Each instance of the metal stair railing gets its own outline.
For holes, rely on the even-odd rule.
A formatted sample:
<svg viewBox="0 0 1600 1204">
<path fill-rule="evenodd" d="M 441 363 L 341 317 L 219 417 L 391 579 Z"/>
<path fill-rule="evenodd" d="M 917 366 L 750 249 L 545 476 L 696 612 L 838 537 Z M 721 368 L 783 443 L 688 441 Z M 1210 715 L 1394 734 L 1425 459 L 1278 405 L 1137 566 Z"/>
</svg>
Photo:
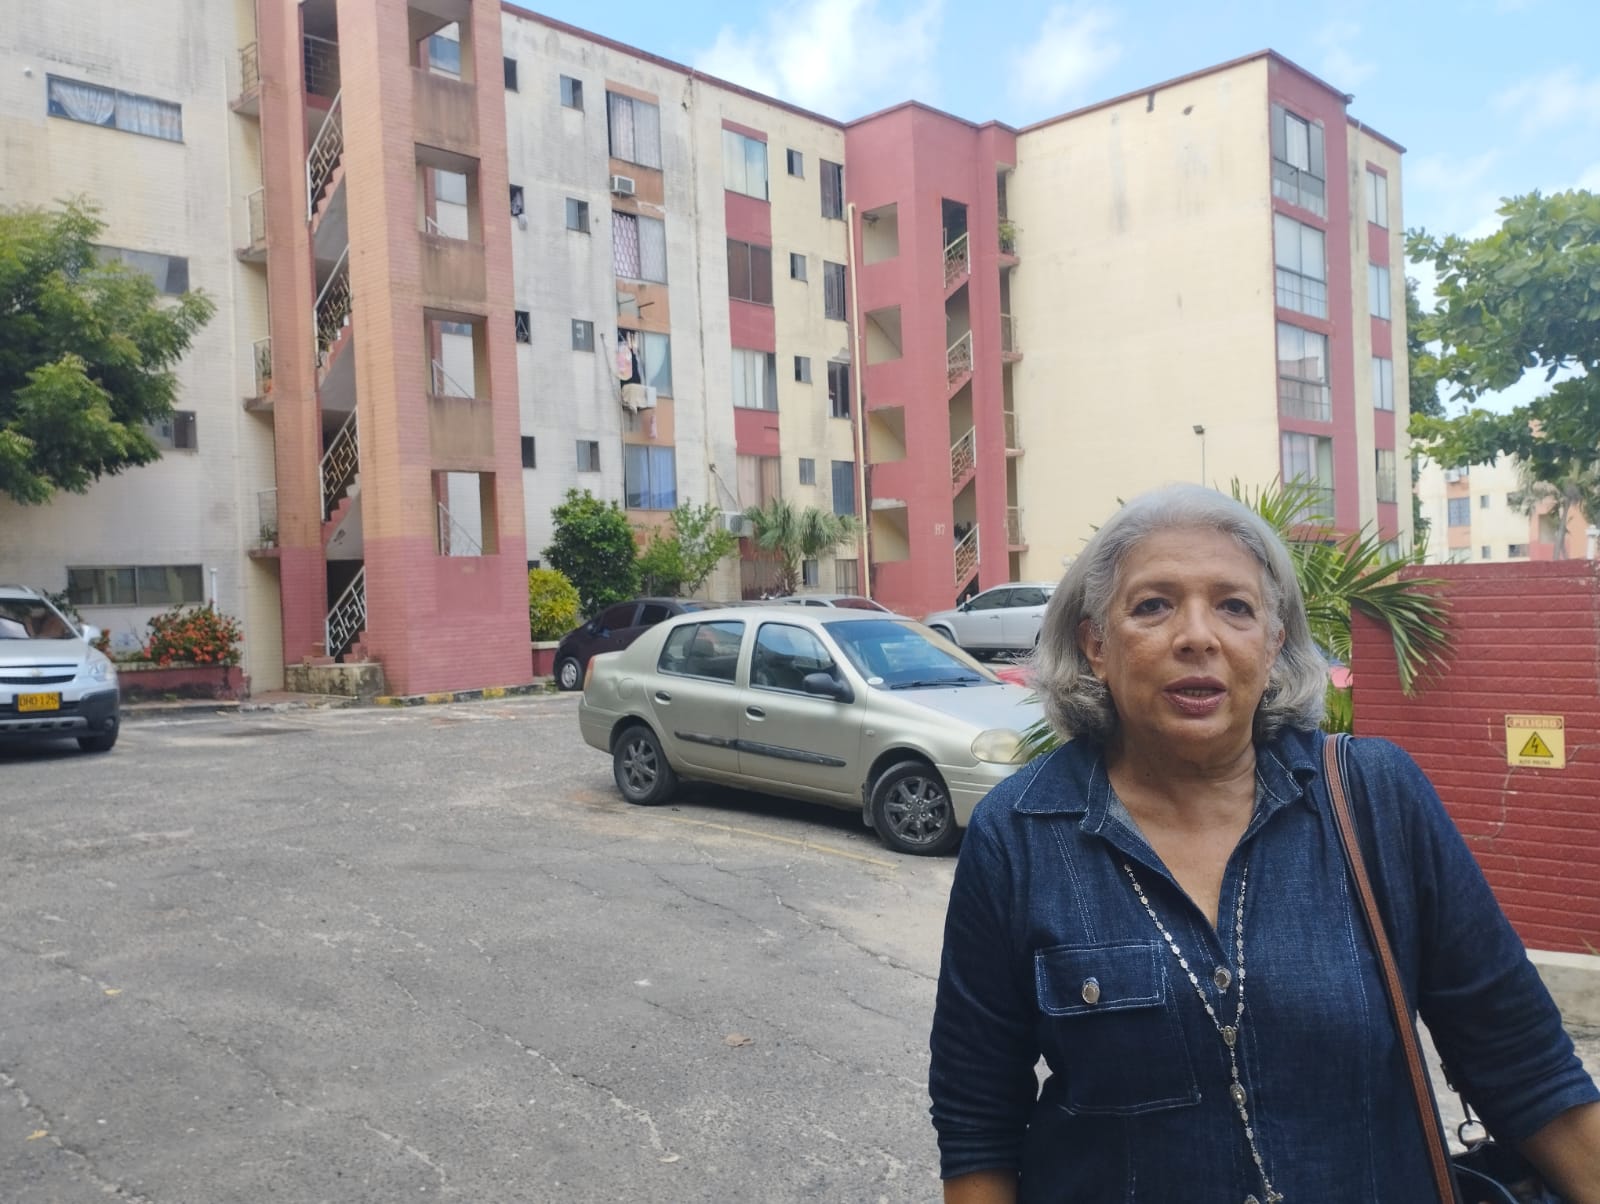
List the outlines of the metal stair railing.
<svg viewBox="0 0 1600 1204">
<path fill-rule="evenodd" d="M 330 519 L 338 502 L 359 474 L 359 445 L 356 412 L 352 411 L 323 455 L 319 468 L 322 491 L 324 521 Z"/>
<path fill-rule="evenodd" d="M 964 233 L 944 247 L 944 280 L 946 288 L 950 287 L 955 281 L 970 273 L 970 242 L 968 234 Z"/>
<path fill-rule="evenodd" d="M 446 504 L 442 501 L 437 503 L 439 551 L 442 556 L 476 557 L 483 555 L 482 547 L 469 531 L 453 518 Z"/>
<path fill-rule="evenodd" d="M 972 332 L 970 330 L 947 349 L 947 383 L 952 385 L 963 375 L 972 372 L 973 360 Z"/>
<path fill-rule="evenodd" d="M 308 223 L 314 214 L 316 203 L 342 156 L 344 148 L 342 125 L 342 90 L 334 99 L 308 152 L 306 163 L 307 217 Z"/>
<path fill-rule="evenodd" d="M 314 308 L 314 323 L 317 351 L 317 361 L 319 368 L 325 363 L 328 353 L 344 326 L 348 324 L 353 307 L 353 299 L 348 270 L 349 247 L 346 246 L 329 277 L 318 294 Z"/>
<path fill-rule="evenodd" d="M 955 546 L 955 581 L 958 585 L 964 582 L 976 567 L 978 560 L 978 527 L 975 523 L 972 528 Z"/>
<path fill-rule="evenodd" d="M 1022 535 L 1022 527 L 1020 515 L 1020 506 L 1008 506 L 1007 511 L 1007 536 L 1008 544 L 1013 547 L 1021 547 L 1025 542 Z"/>
<path fill-rule="evenodd" d="M 976 468 L 975 437 L 975 428 L 971 428 L 951 445 L 951 481 L 954 486 L 962 477 Z"/>
<path fill-rule="evenodd" d="M 367 612 L 365 589 L 365 570 L 363 565 L 325 618 L 325 648 L 327 655 L 337 660 L 353 645 L 366 626 Z"/>
</svg>

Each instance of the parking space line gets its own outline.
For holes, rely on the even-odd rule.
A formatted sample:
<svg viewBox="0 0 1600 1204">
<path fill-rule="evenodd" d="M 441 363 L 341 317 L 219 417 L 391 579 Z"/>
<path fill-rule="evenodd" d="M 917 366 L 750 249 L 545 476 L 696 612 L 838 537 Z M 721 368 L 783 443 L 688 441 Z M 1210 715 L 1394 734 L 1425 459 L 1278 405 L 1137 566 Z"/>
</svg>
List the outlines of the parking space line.
<svg viewBox="0 0 1600 1204">
<path fill-rule="evenodd" d="M 727 833 L 744 835 L 795 846 L 807 850 L 865 863 L 894 871 L 898 870 L 898 864 L 883 859 L 818 844 L 805 840 L 777 835 L 747 828 L 674 816 L 661 816 L 668 822 L 711 829 Z"/>
</svg>

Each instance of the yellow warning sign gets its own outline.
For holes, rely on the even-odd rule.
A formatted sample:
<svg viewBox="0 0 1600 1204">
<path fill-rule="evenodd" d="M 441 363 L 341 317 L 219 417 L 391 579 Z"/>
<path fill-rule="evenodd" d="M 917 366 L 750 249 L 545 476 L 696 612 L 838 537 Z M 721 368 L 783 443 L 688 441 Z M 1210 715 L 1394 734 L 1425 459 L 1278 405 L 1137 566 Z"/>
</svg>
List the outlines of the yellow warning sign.
<svg viewBox="0 0 1600 1204">
<path fill-rule="evenodd" d="M 1520 715 L 1505 715 L 1507 761 L 1509 766 L 1526 766 L 1562 770 L 1565 766 L 1565 743 L 1564 718 L 1560 716 Z"/>
</svg>

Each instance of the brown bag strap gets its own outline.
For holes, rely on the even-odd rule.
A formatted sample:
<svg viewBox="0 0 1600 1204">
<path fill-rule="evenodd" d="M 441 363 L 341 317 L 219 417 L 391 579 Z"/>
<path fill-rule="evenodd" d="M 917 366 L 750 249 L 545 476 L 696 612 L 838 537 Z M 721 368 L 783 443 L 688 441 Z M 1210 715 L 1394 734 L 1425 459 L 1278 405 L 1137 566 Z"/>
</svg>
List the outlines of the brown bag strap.
<svg viewBox="0 0 1600 1204">
<path fill-rule="evenodd" d="M 1354 881 L 1381 970 L 1390 1008 L 1404 1049 L 1416 1107 L 1427 1147 L 1440 1204 L 1458 1204 L 1454 1179 L 1410 1013 L 1397 965 L 1366 870 L 1345 788 L 1341 752 L 1345 737 L 1329 734 L 1324 744 L 1324 767 L 1333 809 L 1351 876 Z"/>
</svg>

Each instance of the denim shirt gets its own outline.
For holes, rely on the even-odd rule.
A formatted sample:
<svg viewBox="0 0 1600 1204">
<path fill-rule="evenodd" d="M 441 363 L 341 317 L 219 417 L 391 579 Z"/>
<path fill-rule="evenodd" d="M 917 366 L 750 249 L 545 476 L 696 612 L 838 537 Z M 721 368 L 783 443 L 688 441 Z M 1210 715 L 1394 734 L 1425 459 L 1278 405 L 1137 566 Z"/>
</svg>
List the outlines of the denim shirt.
<svg viewBox="0 0 1600 1204">
<path fill-rule="evenodd" d="M 1019 1201 L 1070 1204 L 1237 1204 L 1265 1194 L 1230 1093 L 1229 1056 L 1218 1029 L 1130 884 L 1124 862 L 1194 971 L 1222 1024 L 1233 1023 L 1240 975 L 1235 960 L 1235 914 L 1248 865 L 1244 905 L 1246 1006 L 1237 1043 L 1240 1076 L 1265 1169 L 1288 1203 L 1417 1204 L 1434 1192 L 1405 1062 L 1346 865 L 1321 770 L 1322 733 L 1289 730 L 1257 749 L 1257 808 L 1225 869 L 1216 930 L 1170 875 L 1113 796 L 1101 748 L 1078 739 L 1029 764 L 991 792 L 973 815 L 954 878 L 931 1042 L 930 1095 L 945 1179 L 988 1168 L 1020 1171 Z M 1430 783 L 1406 753 L 1387 741 L 1361 738 L 1349 745 L 1348 784 L 1368 867 L 1411 1004 L 1426 1021 L 1455 1082 L 1501 1140 L 1518 1142 L 1570 1107 L 1600 1098 L 1577 1058 L 1558 1011 Z M 1034 1066 L 1042 1054 L 1050 1072 L 1040 1092 Z"/>
</svg>

